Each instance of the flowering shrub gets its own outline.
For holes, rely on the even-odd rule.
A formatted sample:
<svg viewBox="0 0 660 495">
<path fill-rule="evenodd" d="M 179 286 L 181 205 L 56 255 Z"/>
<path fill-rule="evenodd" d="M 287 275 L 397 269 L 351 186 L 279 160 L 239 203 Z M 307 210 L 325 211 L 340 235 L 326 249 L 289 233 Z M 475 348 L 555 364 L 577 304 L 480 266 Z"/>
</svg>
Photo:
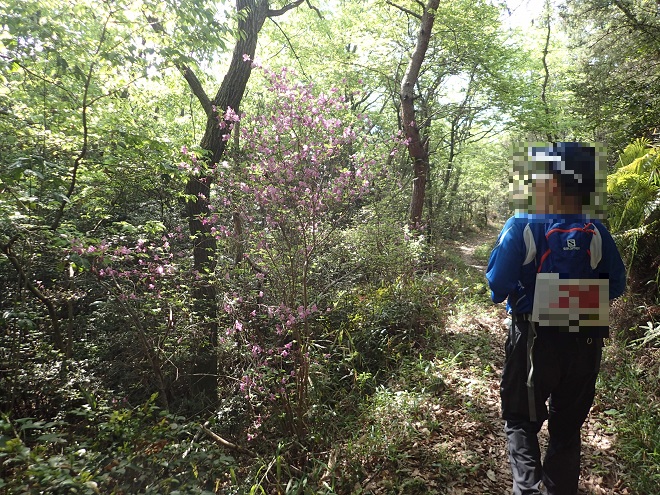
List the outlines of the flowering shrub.
<svg viewBox="0 0 660 495">
<path fill-rule="evenodd" d="M 109 282 L 117 292 L 117 298 L 134 300 L 152 298 L 160 299 L 163 291 L 171 285 L 173 275 L 181 269 L 181 260 L 185 255 L 184 251 L 173 249 L 171 242 L 184 240 L 183 230 L 179 227 L 173 232 L 162 234 L 160 238 L 150 239 L 141 236 L 131 241 L 124 238 L 107 239 L 100 242 L 86 245 L 81 240 L 73 239 L 71 246 L 71 253 L 78 256 L 73 258 L 74 262 L 84 256 L 89 260 L 86 264 L 92 273 L 102 280 Z"/>
<path fill-rule="evenodd" d="M 187 237 L 179 226 L 169 233 L 161 222 L 148 222 L 142 225 L 119 224 L 108 230 L 106 239 L 101 240 L 85 238 L 71 240 L 68 258 L 73 272 L 82 272 L 106 293 L 105 297 L 98 294 L 93 306 L 95 314 L 88 323 L 107 338 L 108 352 L 122 355 L 132 360 L 129 370 L 137 371 L 142 367 L 144 372 L 134 376 L 137 400 L 147 391 L 158 390 L 160 404 L 167 407 L 176 395 L 173 388 L 180 387 L 184 391 L 190 386 L 190 382 L 178 379 L 179 375 L 187 376 L 192 354 L 203 344 L 205 337 L 194 322 L 194 314 L 186 296 L 191 281 L 201 276 L 191 271 L 188 253 Z M 121 368 L 122 364 L 113 362 L 107 365 Z M 175 380 L 169 377 L 169 373 L 176 374 Z"/>
<path fill-rule="evenodd" d="M 240 125 L 240 162 L 220 164 L 216 170 L 216 213 L 203 220 L 213 223 L 212 232 L 228 252 L 234 251 L 236 264 L 227 259 L 223 267 L 225 331 L 220 343 L 227 352 L 241 351 L 243 356 L 242 374 L 238 382 L 240 391 L 254 408 L 256 420 L 250 438 L 255 435 L 272 406 L 279 406 L 293 434 L 302 435 L 309 398 L 310 366 L 322 353 L 316 341 L 320 337 L 318 321 L 329 309 L 322 307 L 322 288 L 317 281 L 315 261 L 335 243 L 338 229 L 348 222 L 358 203 L 371 189 L 371 161 L 366 156 L 364 120 L 354 117 L 338 92 L 316 93 L 312 85 L 292 82 L 296 75 L 285 69 L 275 73 L 253 63 L 267 80 L 270 98 L 260 115 L 239 117 L 229 108 L 221 121 L 220 126 Z"/>
</svg>

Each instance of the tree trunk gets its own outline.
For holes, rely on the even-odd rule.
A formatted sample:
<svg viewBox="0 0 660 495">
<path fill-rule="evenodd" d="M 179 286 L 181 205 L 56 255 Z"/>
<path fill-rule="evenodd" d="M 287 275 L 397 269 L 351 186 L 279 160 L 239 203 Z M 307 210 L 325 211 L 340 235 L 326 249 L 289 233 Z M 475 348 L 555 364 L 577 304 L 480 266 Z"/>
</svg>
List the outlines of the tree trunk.
<svg viewBox="0 0 660 495">
<path fill-rule="evenodd" d="M 191 177 L 186 185 L 186 193 L 195 197 L 187 203 L 187 213 L 191 235 L 196 239 L 193 253 L 195 270 L 212 272 L 215 267 L 215 259 L 216 241 L 210 234 L 211 225 L 203 225 L 200 216 L 210 214 L 209 205 L 211 184 L 213 179 L 211 169 L 221 161 L 226 148 L 228 128 L 221 128 L 219 124 L 225 111 L 230 106 L 237 114 L 251 73 L 251 65 L 242 58 L 246 54 L 254 58 L 257 42 L 258 34 L 267 16 L 268 0 L 236 0 L 237 10 L 246 14 L 239 22 L 238 29 L 243 34 L 236 42 L 229 68 L 213 100 L 208 101 L 205 96 L 197 94 L 200 88 L 194 88 L 189 78 L 194 77 L 189 67 L 184 68 L 186 78 L 205 109 L 207 114 L 206 130 L 199 146 L 209 153 L 206 173 L 199 177 Z"/>
<path fill-rule="evenodd" d="M 244 60 L 244 55 L 254 58 L 259 32 L 268 14 L 268 0 L 236 0 L 237 11 L 243 13 L 238 24 L 241 35 L 236 42 L 228 70 L 214 98 L 209 100 L 191 69 L 187 67 L 180 68 L 194 93 L 198 98 L 207 115 L 205 132 L 200 144 L 201 148 L 208 152 L 203 173 L 199 176 L 191 176 L 186 185 L 186 193 L 191 197 L 185 206 L 191 235 L 194 239 L 193 252 L 193 268 L 203 276 L 193 289 L 194 308 L 200 319 L 205 322 L 206 342 L 197 358 L 193 373 L 197 377 L 192 392 L 202 398 L 209 407 L 217 405 L 217 377 L 218 373 L 217 350 L 218 329 L 217 318 L 216 286 L 212 277 L 216 264 L 217 243 L 211 232 L 211 225 L 202 223 L 203 218 L 210 215 L 210 194 L 213 178 L 213 169 L 222 159 L 227 146 L 229 126 L 221 127 L 220 122 L 229 106 L 237 113 L 251 73 L 251 64 Z"/>
<path fill-rule="evenodd" d="M 439 0 L 428 0 L 422 15 L 416 45 L 401 84 L 401 91 L 400 95 L 402 120 L 404 132 L 408 143 L 408 150 L 413 163 L 413 188 L 410 206 L 409 221 L 411 229 L 420 230 L 429 164 L 428 140 L 422 140 L 415 117 L 414 96 L 414 86 L 416 85 L 429 43 L 437 9 L 439 5 Z"/>
<path fill-rule="evenodd" d="M 437 210 L 447 212 L 451 211 L 450 204 L 451 199 L 450 183 L 452 178 L 456 171 L 456 160 L 462 148 L 469 138 L 474 116 L 471 109 L 473 85 L 475 77 L 476 68 L 475 66 L 470 74 L 470 78 L 464 99 L 456 109 L 450 123 L 449 148 L 447 164 L 442 175 L 442 180 L 439 186 L 438 195 L 436 203 Z M 455 187 L 458 187 L 458 183 L 455 183 Z"/>
<path fill-rule="evenodd" d="M 547 99 L 547 91 L 550 77 L 548 64 L 547 60 L 549 52 L 549 48 L 551 35 L 551 11 L 552 7 L 549 0 L 546 0 L 546 15 L 547 29 L 545 43 L 543 51 L 542 60 L 544 71 L 544 78 L 542 86 L 541 98 L 546 119 L 545 125 L 546 127 L 546 137 L 548 142 L 554 141 L 552 129 L 555 120 L 552 118 L 549 105 Z"/>
<path fill-rule="evenodd" d="M 199 318 L 207 322 L 207 343 L 197 358 L 194 372 L 198 379 L 192 392 L 200 395 L 209 406 L 217 404 L 217 381 L 218 367 L 216 350 L 218 335 L 216 289 L 212 276 L 216 263 L 216 240 L 211 234 L 211 224 L 202 224 L 202 218 L 211 214 L 209 207 L 211 185 L 213 180 L 212 170 L 222 159 L 228 142 L 229 126 L 220 127 L 220 122 L 228 106 L 238 113 L 252 69 L 251 64 L 244 59 L 245 54 L 254 59 L 259 33 L 266 19 L 280 15 L 300 5 L 304 0 L 296 0 L 277 10 L 269 10 L 269 0 L 236 0 L 237 12 L 241 13 L 238 25 L 240 35 L 236 42 L 228 70 L 214 98 L 210 100 L 192 70 L 186 66 L 179 67 L 185 79 L 205 110 L 207 117 L 206 129 L 200 147 L 208 152 L 204 172 L 198 177 L 191 176 L 186 185 L 186 193 L 192 197 L 185 206 L 190 232 L 194 240 L 193 255 L 194 269 L 204 276 L 193 290 L 194 306 Z"/>
</svg>

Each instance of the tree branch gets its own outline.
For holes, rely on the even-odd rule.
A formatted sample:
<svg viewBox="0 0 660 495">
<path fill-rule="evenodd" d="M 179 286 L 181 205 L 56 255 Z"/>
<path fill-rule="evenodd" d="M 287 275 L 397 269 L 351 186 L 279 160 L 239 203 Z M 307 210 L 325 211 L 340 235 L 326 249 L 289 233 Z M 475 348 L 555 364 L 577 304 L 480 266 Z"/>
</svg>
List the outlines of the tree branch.
<svg viewBox="0 0 660 495">
<path fill-rule="evenodd" d="M 544 69 L 544 78 L 542 86 L 541 98 L 546 118 L 546 124 L 550 124 L 550 110 L 547 99 L 547 90 L 550 76 L 548 64 L 547 60 L 549 52 L 549 48 L 551 35 L 551 22 L 550 9 L 551 7 L 549 1 L 546 3 L 547 27 L 547 31 L 542 60 Z M 550 130 L 546 130 L 547 141 L 552 142 L 553 140 L 552 132 Z"/>
<path fill-rule="evenodd" d="M 301 5 L 305 0 L 296 0 L 291 3 L 286 5 L 279 9 L 269 9 L 266 14 L 267 17 L 276 17 L 282 15 L 287 12 Z"/>
<path fill-rule="evenodd" d="M 201 83 L 191 67 L 184 63 L 180 62 L 175 62 L 175 65 L 185 79 L 193 93 L 197 98 L 206 114 L 209 118 L 213 117 L 212 102 L 204 90 Z M 160 20 L 153 16 L 147 14 L 147 21 L 155 32 L 163 35 L 167 33 L 161 24 Z"/>
<path fill-rule="evenodd" d="M 125 294 L 115 277 L 113 275 L 112 280 L 117 290 L 117 294 L 116 299 L 123 308 L 129 317 L 133 322 L 137 331 L 138 338 L 143 348 L 144 352 L 152 367 L 156 380 L 156 385 L 159 390 L 159 399 L 165 408 L 169 407 L 168 389 L 165 384 L 166 382 L 162 370 L 162 366 L 158 354 L 159 348 L 155 355 L 152 349 L 152 344 L 147 337 L 147 333 L 138 314 L 135 311 L 121 296 Z M 109 292 L 112 293 L 112 289 L 110 288 L 110 284 L 102 284 L 107 286 Z"/>
<path fill-rule="evenodd" d="M 285 38 L 294 56 L 298 63 L 303 76 L 308 79 L 310 79 L 305 72 L 300 58 L 296 52 L 290 40 L 290 39 L 286 33 L 281 27 L 273 18 L 269 17 L 269 18 L 278 28 Z"/>
<path fill-rule="evenodd" d="M 404 7 L 400 6 L 389 0 L 387 0 L 386 3 L 393 7 L 394 7 L 409 15 L 421 20 L 423 16 L 415 12 Z"/>
<path fill-rule="evenodd" d="M 200 425 L 201 430 L 210 438 L 218 444 L 222 446 L 249 456 L 253 458 L 257 458 L 257 454 L 250 450 L 228 441 L 213 432 L 204 425 Z"/>
<path fill-rule="evenodd" d="M 108 97 L 113 96 L 131 87 L 137 81 L 145 77 L 144 75 L 140 75 L 140 76 L 132 78 L 124 84 L 116 88 L 99 95 L 95 97 L 89 99 L 88 104 L 89 107 L 93 106 L 96 102 Z"/>
<path fill-rule="evenodd" d="M 635 29 L 644 33 L 650 37 L 654 42 L 658 42 L 658 32 L 654 33 L 651 29 L 654 27 L 639 20 L 627 5 L 626 5 L 620 0 L 614 0 L 614 4 L 624 15 L 632 24 Z"/>
<path fill-rule="evenodd" d="M 29 69 L 26 65 L 22 64 L 18 59 L 12 59 L 8 56 L 0 55 L 0 57 L 6 60 L 11 63 L 15 63 L 23 70 L 28 74 L 33 77 L 42 81 L 48 84 L 58 88 L 68 95 L 69 98 L 74 99 L 74 94 L 67 88 L 62 84 L 56 81 L 50 79 L 44 76 L 38 74 Z"/>
<path fill-rule="evenodd" d="M 323 19 L 323 17 L 319 9 L 311 4 L 310 0 L 306 0 L 307 6 L 312 10 L 316 12 L 319 17 L 319 18 Z"/>
<path fill-rule="evenodd" d="M 192 69 L 187 64 L 176 64 L 178 68 L 187 82 L 192 92 L 196 96 L 205 112 L 208 117 L 212 117 L 213 113 L 212 105 L 211 101 L 201 85 L 201 83 Z"/>
<path fill-rule="evenodd" d="M 89 93 L 94 72 L 97 62 L 93 61 L 90 64 L 83 88 L 81 116 L 83 136 L 82 137 L 82 146 L 80 151 L 75 159 L 72 169 L 71 178 L 67 191 L 65 195 L 66 199 L 62 199 L 50 229 L 55 231 L 59 226 L 63 217 L 66 206 L 74 193 L 77 182 L 78 172 L 83 161 L 87 157 L 89 135 L 88 114 L 88 110 L 90 106 L 89 97 Z M 115 11 L 110 11 L 106 17 L 94 55 L 98 56 L 106 40 L 108 30 L 108 26 Z"/>
<path fill-rule="evenodd" d="M 32 294 L 47 307 L 48 312 L 53 329 L 53 335 L 55 347 L 62 352 L 64 348 L 60 327 L 55 307 L 52 301 L 44 294 L 39 289 L 27 276 L 18 258 L 12 251 L 12 244 L 18 239 L 17 235 L 10 239 L 7 244 L 0 244 L 0 250 L 9 260 L 18 274 L 20 279 L 27 287 Z"/>
</svg>

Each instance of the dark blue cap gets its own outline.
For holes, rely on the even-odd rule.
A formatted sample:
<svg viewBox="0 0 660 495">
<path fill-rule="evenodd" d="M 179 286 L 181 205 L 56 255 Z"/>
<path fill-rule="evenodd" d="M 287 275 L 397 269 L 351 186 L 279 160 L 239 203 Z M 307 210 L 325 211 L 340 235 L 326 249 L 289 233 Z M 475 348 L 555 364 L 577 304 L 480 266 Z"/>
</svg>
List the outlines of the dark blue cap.
<svg viewBox="0 0 660 495">
<path fill-rule="evenodd" d="M 545 163 L 548 171 L 558 176 L 563 189 L 567 193 L 575 195 L 583 195 L 592 193 L 595 189 L 595 177 L 596 173 L 595 148 L 587 144 L 576 142 L 556 142 L 549 146 L 537 147 L 529 147 L 528 154 L 531 161 Z"/>
</svg>

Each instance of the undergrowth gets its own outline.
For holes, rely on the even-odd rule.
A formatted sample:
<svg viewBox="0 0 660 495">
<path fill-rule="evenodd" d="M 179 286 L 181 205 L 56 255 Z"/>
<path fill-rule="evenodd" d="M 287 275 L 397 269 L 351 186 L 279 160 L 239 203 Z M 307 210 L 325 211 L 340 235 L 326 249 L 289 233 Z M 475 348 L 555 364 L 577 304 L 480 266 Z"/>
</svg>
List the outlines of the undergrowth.
<svg viewBox="0 0 660 495">
<path fill-rule="evenodd" d="M 200 494 L 217 493 L 218 488 L 231 479 L 237 464 L 233 457 L 220 450 L 202 434 L 198 424 L 173 415 L 155 406 L 156 395 L 144 404 L 133 408 L 115 407 L 100 399 L 76 409 L 65 411 L 51 421 L 28 418 L 11 419 L 7 414 L 0 417 L 0 494 L 39 494 L 43 493 L 74 494 L 162 494 Z"/>
<path fill-rule="evenodd" d="M 624 479 L 634 493 L 645 494 L 655 493 L 660 483 L 660 341 L 652 336 L 645 339 L 644 335 L 655 329 L 652 323 L 646 330 L 641 322 L 649 316 L 636 298 L 628 298 L 618 304 L 613 328 L 614 337 L 605 348 L 603 368 L 599 377 L 599 389 L 597 397 L 601 400 L 607 429 L 616 435 L 615 449 L 625 466 L 623 473 Z M 632 314 L 638 315 L 635 319 L 629 319 Z"/>
<path fill-rule="evenodd" d="M 0 494 L 74 493 L 87 494 L 205 494 L 354 494 L 374 492 L 393 494 L 444 493 L 455 480 L 494 478 L 496 453 L 480 446 L 482 436 L 496 435 L 487 428 L 500 428 L 492 384 L 501 365 L 499 351 L 493 348 L 492 332 L 498 323 L 497 307 L 491 305 L 482 270 L 469 265 L 455 249 L 439 249 L 431 262 L 433 268 L 377 284 L 363 282 L 338 293 L 333 310 L 324 321 L 323 359 L 316 360 L 310 374 L 310 408 L 305 420 L 308 434 L 303 439 L 284 436 L 265 420 L 251 441 L 239 425 L 252 422 L 245 410 L 234 426 L 220 410 L 214 418 L 182 418 L 158 406 L 156 396 L 138 405 L 112 400 L 112 391 L 88 384 L 89 373 L 65 384 L 55 371 L 44 377 L 44 390 L 57 389 L 61 411 L 49 401 L 49 415 L 16 417 L 6 414 L 0 418 Z M 606 429 L 616 434 L 616 454 L 625 464 L 626 484 L 638 494 L 654 493 L 660 481 L 660 356 L 656 341 L 641 342 L 642 330 L 619 335 L 606 349 L 598 396 Z M 474 250 L 471 260 L 485 266 L 492 243 L 484 242 Z M 243 448 L 220 445 L 204 428 L 219 432 Z M 29 368 L 12 383 L 32 383 Z"/>
</svg>

